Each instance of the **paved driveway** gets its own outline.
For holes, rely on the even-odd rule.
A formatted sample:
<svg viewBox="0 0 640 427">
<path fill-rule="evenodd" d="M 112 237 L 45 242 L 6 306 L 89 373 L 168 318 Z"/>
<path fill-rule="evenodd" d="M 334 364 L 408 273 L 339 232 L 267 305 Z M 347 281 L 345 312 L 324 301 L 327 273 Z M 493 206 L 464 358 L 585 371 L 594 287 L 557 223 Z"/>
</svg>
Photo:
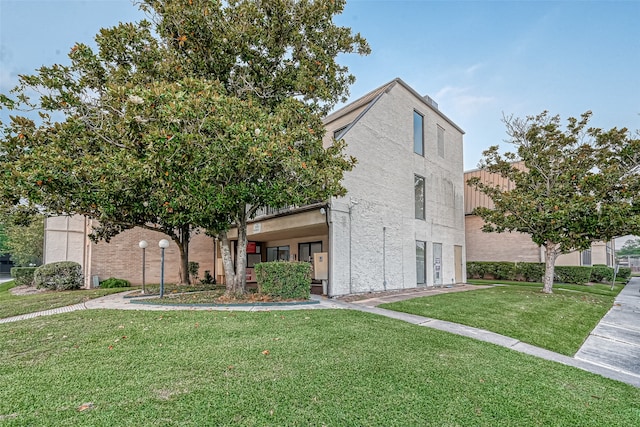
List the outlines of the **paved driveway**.
<svg viewBox="0 0 640 427">
<path fill-rule="evenodd" d="M 635 277 L 628 283 L 615 300 L 614 306 L 601 320 L 575 356 L 576 358 L 625 372 L 640 376 L 640 277 Z"/>
</svg>

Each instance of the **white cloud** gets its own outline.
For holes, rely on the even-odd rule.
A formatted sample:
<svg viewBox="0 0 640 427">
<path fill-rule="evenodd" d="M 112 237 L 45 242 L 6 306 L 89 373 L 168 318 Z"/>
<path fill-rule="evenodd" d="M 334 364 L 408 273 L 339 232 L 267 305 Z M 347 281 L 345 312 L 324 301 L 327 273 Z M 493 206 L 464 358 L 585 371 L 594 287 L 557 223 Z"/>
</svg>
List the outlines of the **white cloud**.
<svg viewBox="0 0 640 427">
<path fill-rule="evenodd" d="M 477 63 L 465 69 L 465 73 L 470 76 L 472 76 L 480 69 L 484 67 L 484 63 Z"/>
<path fill-rule="evenodd" d="M 445 86 L 436 93 L 435 100 L 443 105 L 446 105 L 448 111 L 452 110 L 461 115 L 468 116 L 476 113 L 486 106 L 495 101 L 495 97 L 477 95 L 473 93 L 471 88 L 465 88 L 449 86 Z"/>
<path fill-rule="evenodd" d="M 13 88 L 18 84 L 18 76 L 10 70 L 4 67 L 0 67 L 0 93 L 6 93 Z"/>
</svg>

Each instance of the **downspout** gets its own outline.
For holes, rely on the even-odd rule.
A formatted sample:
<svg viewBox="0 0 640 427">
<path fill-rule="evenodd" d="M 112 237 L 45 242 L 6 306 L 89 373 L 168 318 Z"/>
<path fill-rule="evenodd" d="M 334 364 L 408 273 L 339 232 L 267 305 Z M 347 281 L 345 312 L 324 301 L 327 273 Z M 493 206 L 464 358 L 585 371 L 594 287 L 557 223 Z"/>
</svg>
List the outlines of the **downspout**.
<svg viewBox="0 0 640 427">
<path fill-rule="evenodd" d="M 351 201 L 350 200 L 348 212 L 349 214 L 349 294 L 353 294 L 352 289 L 352 208 L 353 206 Z"/>
<path fill-rule="evenodd" d="M 88 236 L 87 238 L 88 232 L 87 234 L 88 228 L 87 218 L 88 217 L 84 216 L 84 231 L 83 258 L 82 256 L 83 262 L 83 266 L 85 281 L 85 287 L 91 288 L 92 282 L 87 266 L 87 244 Z M 86 281 L 88 277 L 88 282 Z"/>
<path fill-rule="evenodd" d="M 383 264 L 382 262 L 383 268 L 383 287 L 385 291 L 387 290 L 386 269 L 386 226 L 383 226 L 383 250 L 382 254 L 383 258 Z"/>
</svg>

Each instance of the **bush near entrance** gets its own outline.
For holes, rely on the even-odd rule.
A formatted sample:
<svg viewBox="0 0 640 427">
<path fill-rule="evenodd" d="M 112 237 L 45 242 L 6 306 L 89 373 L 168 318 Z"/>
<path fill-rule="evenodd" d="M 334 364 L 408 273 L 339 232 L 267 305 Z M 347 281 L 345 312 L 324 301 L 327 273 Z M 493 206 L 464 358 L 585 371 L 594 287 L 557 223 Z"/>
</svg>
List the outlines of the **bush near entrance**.
<svg viewBox="0 0 640 427">
<path fill-rule="evenodd" d="M 287 299 L 309 299 L 311 282 L 311 264 L 304 262 L 288 262 L 276 261 L 256 264 L 255 269 L 259 293 L 265 294 L 273 297 Z"/>
</svg>

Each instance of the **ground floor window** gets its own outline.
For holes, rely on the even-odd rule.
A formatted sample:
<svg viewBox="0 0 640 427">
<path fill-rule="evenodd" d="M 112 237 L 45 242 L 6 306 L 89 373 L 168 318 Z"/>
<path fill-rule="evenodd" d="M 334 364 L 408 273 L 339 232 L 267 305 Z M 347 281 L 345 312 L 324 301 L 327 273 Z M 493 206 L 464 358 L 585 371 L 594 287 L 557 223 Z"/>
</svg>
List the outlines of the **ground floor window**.
<svg viewBox="0 0 640 427">
<path fill-rule="evenodd" d="M 416 266 L 417 280 L 417 284 L 426 284 L 426 242 L 422 241 L 416 241 Z"/>
<path fill-rule="evenodd" d="M 288 244 L 287 246 L 269 247 L 267 249 L 267 262 L 276 261 L 289 261 L 290 257 L 290 250 Z"/>
<path fill-rule="evenodd" d="M 309 262 L 313 263 L 313 254 L 322 252 L 322 242 L 308 242 L 306 243 L 300 243 L 298 247 L 298 260 L 301 261 Z"/>
<path fill-rule="evenodd" d="M 588 249 L 581 252 L 581 262 L 583 266 L 591 266 L 592 264 L 591 253 L 591 249 Z"/>
</svg>

